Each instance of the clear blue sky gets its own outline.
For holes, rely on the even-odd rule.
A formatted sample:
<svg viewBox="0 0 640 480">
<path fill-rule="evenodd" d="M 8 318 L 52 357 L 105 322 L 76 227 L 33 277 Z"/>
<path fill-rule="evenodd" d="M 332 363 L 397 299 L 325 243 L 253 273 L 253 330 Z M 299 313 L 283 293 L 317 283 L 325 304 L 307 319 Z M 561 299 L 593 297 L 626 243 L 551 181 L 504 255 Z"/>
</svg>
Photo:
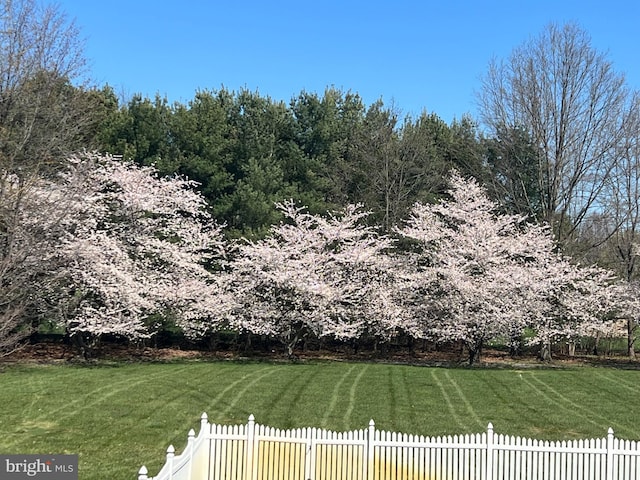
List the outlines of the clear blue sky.
<svg viewBox="0 0 640 480">
<path fill-rule="evenodd" d="M 476 115 L 475 94 L 491 57 L 506 58 L 513 49 L 531 37 L 539 34 L 549 22 L 575 21 L 591 35 L 593 48 L 608 54 L 618 72 L 625 73 L 631 88 L 640 89 L 640 2 L 636 0 L 546 0 L 524 1 L 513 0 L 367 1 L 334 0 L 328 1 L 297 1 L 115 0 L 106 1 L 58 0 L 61 10 L 76 22 L 86 40 L 86 54 L 90 61 L 91 75 L 98 85 L 109 84 L 120 94 L 127 96 L 138 93 L 151 97 L 158 93 L 172 101 L 189 102 L 198 89 L 218 90 L 223 86 L 231 91 L 246 88 L 277 100 L 288 101 L 303 90 L 322 93 L 327 85 L 359 93 L 367 106 L 381 97 L 387 107 L 393 103 L 403 114 L 417 115 L 423 110 L 435 113 L 448 122 L 465 114 Z"/>
</svg>

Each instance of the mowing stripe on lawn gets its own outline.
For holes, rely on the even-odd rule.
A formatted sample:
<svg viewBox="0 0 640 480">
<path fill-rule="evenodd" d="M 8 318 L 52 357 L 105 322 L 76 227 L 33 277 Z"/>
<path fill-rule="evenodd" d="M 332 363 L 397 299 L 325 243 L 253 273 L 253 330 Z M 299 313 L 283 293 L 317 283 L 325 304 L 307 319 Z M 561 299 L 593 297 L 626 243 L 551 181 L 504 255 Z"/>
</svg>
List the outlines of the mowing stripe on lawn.
<svg viewBox="0 0 640 480">
<path fill-rule="evenodd" d="M 188 391 L 191 402 L 197 407 L 198 415 L 206 411 L 212 400 L 213 395 L 219 391 L 217 389 L 226 384 L 230 379 L 235 378 L 246 369 L 245 365 L 234 363 L 229 364 L 222 364 L 213 368 L 209 365 L 205 364 L 194 364 L 189 366 L 194 369 L 189 372 L 197 371 L 197 376 L 185 375 L 186 378 L 179 377 L 175 380 L 180 381 L 186 380 L 186 384 L 182 384 L 182 389 L 174 383 L 170 383 L 166 388 L 161 385 L 156 385 L 156 389 L 159 393 L 156 395 L 157 401 L 162 402 L 161 396 L 167 390 L 182 390 L 183 396 L 185 390 Z"/>
<path fill-rule="evenodd" d="M 63 406 L 48 412 L 49 415 L 55 414 L 58 419 L 65 419 L 76 415 L 81 411 L 94 406 L 125 391 L 130 390 L 151 382 L 155 382 L 159 379 L 174 375 L 178 372 L 183 372 L 189 368 L 188 365 L 176 370 L 160 370 L 154 374 L 149 374 L 142 376 L 137 380 L 132 382 L 128 377 L 120 381 L 114 382 L 109 382 L 106 386 L 97 388 L 85 394 L 80 398 L 67 403 Z M 101 392 L 98 398 L 88 403 L 87 399 L 97 396 L 97 392 Z M 103 394 L 103 390 L 108 390 L 108 392 Z M 66 413 L 69 409 L 70 412 Z"/>
<path fill-rule="evenodd" d="M 303 398 L 305 393 L 314 382 L 314 381 L 322 369 L 317 367 L 312 369 L 310 376 L 308 374 L 304 376 L 305 381 L 300 385 L 291 401 L 288 404 L 287 413 L 286 417 L 287 421 L 292 422 L 299 410 L 298 404 Z M 278 401 L 280 399 L 274 399 L 274 401 Z"/>
<path fill-rule="evenodd" d="M 616 374 L 614 378 L 609 375 L 614 372 L 607 372 L 608 374 L 606 375 L 602 372 L 598 371 L 594 371 L 594 375 L 616 385 L 614 386 L 620 386 L 630 391 L 635 394 L 640 393 L 640 387 L 637 383 L 630 382 Z"/>
<path fill-rule="evenodd" d="M 121 380 L 117 381 L 112 380 L 108 382 L 101 383 L 100 386 L 88 391 L 83 389 L 81 381 L 76 382 L 80 391 L 76 397 L 70 401 L 66 402 L 62 405 L 49 411 L 49 413 L 54 415 L 63 414 L 68 410 L 72 410 L 74 413 L 83 408 L 94 405 L 96 403 L 86 403 L 89 399 L 100 396 L 100 399 L 105 398 L 99 395 L 104 391 L 106 397 L 123 390 L 115 388 L 121 385 L 125 385 L 128 389 L 132 384 L 128 375 Z M 169 375 L 166 370 L 161 370 L 153 375 L 149 374 L 136 381 L 135 386 L 139 384 Z M 81 405 L 79 408 L 77 405 Z"/>
<path fill-rule="evenodd" d="M 552 397 L 535 385 L 533 382 L 525 377 L 530 377 L 534 380 L 537 380 L 533 373 L 529 375 L 523 376 L 523 381 L 533 390 L 539 394 L 544 398 L 550 403 L 570 412 L 574 415 L 578 416 L 585 419 L 588 422 L 597 427 L 601 430 L 606 430 L 609 425 L 604 426 L 601 424 L 593 420 L 589 417 L 576 411 L 574 408 L 570 408 L 564 403 L 552 398 Z M 548 386 L 543 382 L 538 381 L 544 386 Z"/>
<path fill-rule="evenodd" d="M 28 376 L 28 382 L 29 390 L 33 392 L 31 395 L 31 401 L 29 405 L 25 407 L 24 412 L 25 418 L 33 418 L 34 414 L 33 412 L 37 411 L 37 405 L 40 403 L 42 387 L 37 389 L 32 387 L 36 384 L 34 376 Z M 39 386 L 43 382 L 38 382 Z"/>
<path fill-rule="evenodd" d="M 395 377 L 393 368 L 387 367 L 386 371 L 387 373 L 388 390 L 389 415 L 388 419 L 392 424 L 396 424 L 398 420 L 397 415 L 397 398 L 395 385 L 394 383 Z"/>
<path fill-rule="evenodd" d="M 33 367 L 31 368 L 20 368 L 12 373 L 15 380 L 6 382 L 6 376 L 1 374 L 2 384 L 2 392 L 13 391 L 17 387 L 21 394 L 18 401 L 24 406 L 21 409 L 21 415 L 25 417 L 33 418 L 37 416 L 37 412 L 41 410 L 40 406 L 40 402 L 50 394 L 51 379 L 55 376 L 56 380 L 64 385 L 66 377 L 73 378 L 78 376 L 79 370 L 73 369 L 66 375 L 57 375 L 56 371 L 46 367 Z M 0 400 L 0 404 L 16 400 L 16 396 L 4 401 Z M 26 402 L 27 396 L 31 402 L 27 405 Z M 82 383 L 76 381 L 77 385 Z M 62 405 L 66 407 L 67 403 Z"/>
<path fill-rule="evenodd" d="M 227 405 L 218 416 L 223 418 L 222 422 L 226 421 L 224 419 L 231 413 L 238 403 L 243 397 L 245 393 L 251 389 L 255 384 L 263 380 L 267 377 L 275 373 L 278 368 L 279 367 L 275 366 L 270 368 L 264 373 L 262 375 L 258 376 L 245 385 Z M 246 413 L 251 414 L 251 411 Z"/>
<path fill-rule="evenodd" d="M 257 370 L 238 379 L 230 384 L 220 392 L 218 394 L 208 405 L 208 409 L 204 411 L 208 414 L 210 421 L 215 423 L 221 421 L 221 415 L 217 413 L 210 415 L 209 410 L 213 409 L 215 413 L 218 412 L 217 407 L 226 394 L 235 388 L 236 386 L 245 382 L 249 379 L 257 376 L 260 378 L 267 375 L 263 375 L 263 372 L 268 371 L 274 371 L 276 367 L 272 366 L 268 366 Z M 251 386 L 256 382 L 251 382 Z M 242 392 L 247 391 L 244 388 Z"/>
<path fill-rule="evenodd" d="M 486 427 L 476 413 L 471 404 L 458 384 L 454 379 L 450 376 L 449 371 L 445 370 L 445 376 L 448 381 L 453 385 L 455 389 L 465 406 L 470 415 L 478 426 L 482 429 Z"/>
<path fill-rule="evenodd" d="M 61 407 L 46 411 L 39 414 L 28 417 L 30 422 L 35 423 L 49 421 L 52 426 L 63 424 L 65 419 L 77 416 L 80 411 L 93 408 L 96 405 L 105 401 L 105 400 L 133 387 L 171 375 L 176 371 L 161 370 L 160 372 L 154 375 L 147 375 L 134 382 L 129 379 L 109 384 L 109 386 L 126 384 L 121 388 L 113 389 L 99 398 L 92 402 L 86 402 L 87 398 L 110 387 L 101 387 L 93 390 L 85 395 L 81 398 L 72 400 L 67 402 Z M 19 435 L 13 435 L 10 440 L 4 442 L 4 447 L 10 447 L 17 444 L 20 440 Z M 181 371 L 185 370 L 189 367 L 185 366 L 179 370 Z M 55 422 L 50 420 L 55 418 Z M 68 412 L 69 408 L 73 411 Z"/>
<path fill-rule="evenodd" d="M 369 365 L 364 365 L 360 372 L 352 383 L 349 392 L 349 403 L 344 415 L 343 420 L 344 430 L 347 431 L 351 428 L 349 420 L 355 407 L 356 401 L 356 395 L 358 386 L 360 381 L 365 373 L 368 369 Z"/>
<path fill-rule="evenodd" d="M 416 410 L 415 412 L 416 405 L 414 395 L 417 390 L 415 387 L 414 382 L 408 379 L 408 375 L 409 369 L 405 367 L 402 371 L 402 378 L 404 386 L 408 409 L 406 411 L 407 416 L 406 421 L 408 425 L 416 425 Z"/>
<path fill-rule="evenodd" d="M 289 410 L 297 400 L 286 401 L 287 396 L 296 391 L 295 397 L 299 399 L 301 392 L 309 384 L 309 379 L 307 374 L 307 368 L 303 367 L 287 368 L 296 375 L 288 374 L 286 383 L 282 384 L 279 389 L 275 392 L 275 386 L 269 390 L 270 397 L 261 408 L 268 412 L 272 412 L 277 411 L 279 406 L 283 404 L 289 405 Z M 270 414 L 267 417 L 259 419 L 260 423 L 270 423 Z M 284 424 L 282 428 L 288 428 Z M 317 373 L 317 369 L 314 371 Z"/>
<path fill-rule="evenodd" d="M 60 423 L 60 421 L 76 415 L 81 411 L 85 409 L 91 408 L 107 399 L 116 395 L 123 391 L 154 381 L 160 378 L 168 376 L 174 373 L 173 371 L 160 370 L 157 374 L 143 376 L 137 381 L 133 382 L 128 377 L 120 381 L 110 382 L 105 385 L 84 393 L 80 396 L 69 401 L 58 407 L 39 414 L 33 414 L 29 417 L 33 420 L 43 420 L 54 417 Z M 90 398 L 97 397 L 99 393 L 98 398 L 91 402 L 87 401 Z M 182 367 L 180 371 L 184 370 L 188 367 Z M 106 390 L 108 393 L 101 393 Z M 123 388 L 115 388 L 121 386 Z"/>
<path fill-rule="evenodd" d="M 339 381 L 335 384 L 329 405 L 326 410 L 321 422 L 321 428 L 328 428 L 328 422 L 331 415 L 336 406 L 337 402 L 340 397 L 341 388 L 347 377 L 354 371 L 357 366 L 358 365 L 354 364 L 343 374 Z"/>
<path fill-rule="evenodd" d="M 609 427 L 613 427 L 616 430 L 623 430 L 635 435 L 635 433 L 625 427 L 594 412 L 593 410 L 586 408 L 579 404 L 574 402 L 565 396 L 550 385 L 534 375 L 532 379 L 546 388 L 555 395 L 563 402 L 570 407 L 562 407 L 568 410 L 579 411 L 584 413 L 577 413 L 584 418 L 588 419 L 592 424 L 600 426 L 605 432 Z M 602 424 L 596 423 L 591 419 L 595 417 L 599 419 L 603 422 Z"/>
<path fill-rule="evenodd" d="M 464 423 L 461 419 L 457 413 L 456 409 L 451 400 L 445 389 L 443 384 L 440 380 L 436 374 L 436 369 L 431 369 L 431 375 L 434 380 L 440 389 L 442 395 L 448 408 L 451 415 L 458 427 L 466 431 L 468 426 Z"/>
<path fill-rule="evenodd" d="M 497 370 L 492 371 L 486 370 L 476 375 L 479 381 L 471 382 L 470 388 L 475 389 L 480 388 L 480 393 L 483 397 L 476 403 L 476 407 L 482 414 L 486 420 L 483 424 L 484 431 L 490 421 L 495 427 L 503 422 L 510 423 L 509 419 L 517 419 L 516 423 L 533 424 L 539 417 L 539 413 L 534 402 L 530 402 L 533 398 L 528 388 L 524 387 L 522 371 L 517 370 L 513 371 Z M 502 415 L 497 415 L 497 411 L 502 411 Z M 489 400 L 489 391 L 493 399 Z M 482 386 L 478 385 L 482 381 Z"/>
<path fill-rule="evenodd" d="M 34 376 L 34 373 L 40 374 L 44 373 L 48 374 L 52 373 L 56 374 L 56 378 L 63 382 L 68 378 L 77 379 L 81 368 L 75 368 L 71 366 L 39 365 L 36 367 L 11 366 L 11 370 L 5 371 L 0 370 L 0 378 L 2 381 L 3 388 L 9 388 L 17 385 L 22 387 L 24 383 L 24 379 L 25 375 L 30 376 Z M 66 373 L 58 373 L 58 370 L 66 369 Z"/>
</svg>

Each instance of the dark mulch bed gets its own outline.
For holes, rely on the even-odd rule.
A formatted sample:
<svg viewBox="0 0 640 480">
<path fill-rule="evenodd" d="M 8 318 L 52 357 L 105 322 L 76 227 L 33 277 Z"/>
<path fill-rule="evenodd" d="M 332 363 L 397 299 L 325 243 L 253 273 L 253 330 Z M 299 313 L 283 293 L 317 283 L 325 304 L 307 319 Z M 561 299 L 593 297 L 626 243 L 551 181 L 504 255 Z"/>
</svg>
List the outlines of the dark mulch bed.
<svg viewBox="0 0 640 480">
<path fill-rule="evenodd" d="M 228 350 L 209 351 L 195 349 L 159 348 L 111 343 L 103 343 L 93 352 L 89 360 L 85 359 L 76 348 L 62 342 L 44 341 L 25 345 L 10 354 L 0 358 L 0 363 L 40 363 L 44 364 L 73 362 L 74 363 L 109 361 L 130 362 L 164 362 L 186 360 L 232 360 L 309 361 L 363 361 L 432 366 L 451 366 L 462 367 L 467 366 L 466 357 L 461 355 L 459 351 L 427 351 L 400 349 L 381 351 L 364 351 L 355 353 L 349 349 L 328 350 L 316 349 L 297 352 L 294 359 L 289 359 L 279 350 L 249 352 Z M 559 368 L 583 365 L 595 365 L 631 369 L 640 369 L 640 360 L 619 356 L 577 355 L 573 357 L 556 354 L 552 362 L 542 362 L 532 355 L 513 357 L 502 351 L 487 349 L 475 367 L 512 368 Z"/>
</svg>

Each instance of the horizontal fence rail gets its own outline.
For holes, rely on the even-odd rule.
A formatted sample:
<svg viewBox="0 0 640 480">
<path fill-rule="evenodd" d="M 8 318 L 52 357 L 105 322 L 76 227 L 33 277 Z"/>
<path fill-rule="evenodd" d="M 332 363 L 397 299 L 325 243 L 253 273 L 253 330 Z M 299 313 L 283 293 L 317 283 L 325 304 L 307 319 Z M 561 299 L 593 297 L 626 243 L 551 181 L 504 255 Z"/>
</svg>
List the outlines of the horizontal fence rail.
<svg viewBox="0 0 640 480">
<path fill-rule="evenodd" d="M 209 423 L 206 413 L 201 416 L 201 430 L 196 437 L 193 429 L 188 433 L 187 447 L 177 456 L 172 445 L 167 449 L 166 462 L 156 477 L 149 477 L 144 466 L 139 471 L 138 480 L 446 480 L 500 480 L 507 479 L 530 480 L 640 480 L 640 442 L 615 438 L 611 428 L 605 438 L 564 441 L 546 441 L 496 434 L 491 423 L 485 432 L 475 434 L 429 437 L 377 430 L 372 419 L 368 428 L 349 432 L 336 432 L 314 428 L 304 428 L 284 430 L 256 424 L 252 414 L 246 425 L 227 426 Z"/>
</svg>

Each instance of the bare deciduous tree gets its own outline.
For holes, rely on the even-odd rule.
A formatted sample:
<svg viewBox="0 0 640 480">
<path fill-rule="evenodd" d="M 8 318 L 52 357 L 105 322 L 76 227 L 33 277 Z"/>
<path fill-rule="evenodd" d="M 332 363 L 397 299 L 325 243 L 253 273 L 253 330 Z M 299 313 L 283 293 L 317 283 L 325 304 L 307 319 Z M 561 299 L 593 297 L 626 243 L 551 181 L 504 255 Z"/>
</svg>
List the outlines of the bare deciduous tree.
<svg viewBox="0 0 640 480">
<path fill-rule="evenodd" d="M 623 76 L 615 72 L 610 61 L 592 47 L 589 35 L 575 24 L 558 25 L 551 24 L 539 35 L 515 49 L 506 61 L 491 61 L 478 96 L 483 124 L 496 131 L 505 128 L 523 128 L 530 134 L 535 146 L 541 151 L 537 172 L 543 219 L 552 225 L 560 243 L 565 245 L 572 240 L 583 219 L 600 206 L 603 190 L 617 159 L 617 147 L 622 134 L 623 113 L 630 97 Z"/>
<path fill-rule="evenodd" d="M 598 249 L 598 261 L 613 269 L 631 289 L 637 291 L 638 277 L 637 260 L 640 244 L 640 93 L 635 92 L 625 117 L 623 135 L 618 144 L 618 158 L 606 187 L 606 195 L 607 201 L 601 212 L 600 228 L 592 227 L 590 232 L 595 244 L 599 239 L 603 246 Z M 635 355 L 635 339 L 638 322 L 637 309 L 630 309 L 627 319 L 627 353 L 632 359 Z M 636 297 L 635 291 L 629 298 Z"/>
<path fill-rule="evenodd" d="M 56 6 L 42 6 L 35 0 L 0 0 L 0 166 L 6 170 L 33 171 L 56 158 L 60 159 L 71 151 L 79 148 L 78 142 L 84 137 L 83 128 L 92 121 L 85 103 L 88 98 L 86 90 L 72 85 L 82 80 L 86 63 L 79 31 Z"/>
<path fill-rule="evenodd" d="M 47 296 L 34 294 L 34 281 L 42 271 L 42 262 L 35 266 L 35 253 L 47 247 L 47 232 L 32 222 L 25 222 L 26 218 L 45 218 L 50 221 L 63 211 L 62 205 L 55 205 L 36 195 L 42 173 L 47 172 L 65 158 L 67 153 L 80 148 L 86 140 L 88 126 L 97 120 L 91 116 L 91 102 L 99 98 L 85 88 L 77 86 L 84 73 L 85 61 L 81 40 L 77 29 L 56 6 L 42 6 L 35 0 L 0 0 L 0 354 L 13 348 L 18 340 L 31 332 L 30 319 L 42 305 L 35 298 L 43 299 Z M 39 289 L 47 289 L 41 283 Z"/>
</svg>

